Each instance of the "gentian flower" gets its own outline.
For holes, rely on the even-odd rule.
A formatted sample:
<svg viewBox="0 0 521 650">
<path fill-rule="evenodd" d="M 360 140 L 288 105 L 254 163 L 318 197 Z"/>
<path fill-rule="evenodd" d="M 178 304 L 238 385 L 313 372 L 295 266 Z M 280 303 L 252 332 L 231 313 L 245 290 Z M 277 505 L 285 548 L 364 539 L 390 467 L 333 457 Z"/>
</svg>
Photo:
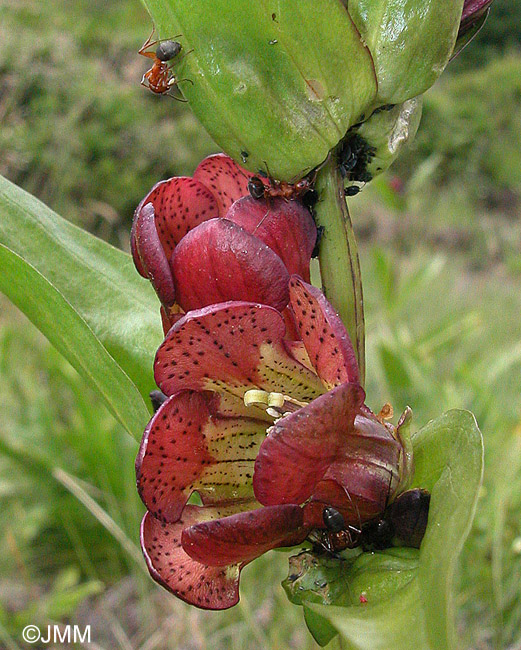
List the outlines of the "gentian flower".
<svg viewBox="0 0 521 650">
<path fill-rule="evenodd" d="M 298 201 L 279 198 L 255 199 L 250 196 L 247 185 L 251 175 L 226 156 L 219 154 L 204 158 L 192 177 L 175 177 L 155 185 L 136 208 L 131 239 L 133 259 L 140 274 L 151 280 L 161 302 L 166 332 L 182 312 L 229 300 L 251 300 L 283 310 L 289 302 L 289 274 L 296 273 L 309 281 L 309 264 L 316 239 L 316 229 L 310 212 Z"/>
<path fill-rule="evenodd" d="M 239 575 L 243 566 L 269 549 L 301 543 L 313 529 L 324 528 L 324 506 L 332 506 L 342 514 L 346 523 L 356 526 L 381 514 L 408 475 L 410 460 L 395 428 L 380 421 L 365 404 L 353 347 L 342 322 L 320 291 L 293 275 L 289 285 L 289 299 L 300 340 L 287 340 L 283 315 L 271 306 L 248 301 L 230 301 L 190 311 L 173 325 L 156 355 L 155 376 L 157 384 L 168 397 L 147 426 L 136 462 L 138 490 L 148 510 L 142 523 L 141 542 L 150 573 L 157 581 L 183 600 L 203 608 L 224 609 L 238 602 Z M 186 502 L 195 491 L 203 505 Z"/>
</svg>

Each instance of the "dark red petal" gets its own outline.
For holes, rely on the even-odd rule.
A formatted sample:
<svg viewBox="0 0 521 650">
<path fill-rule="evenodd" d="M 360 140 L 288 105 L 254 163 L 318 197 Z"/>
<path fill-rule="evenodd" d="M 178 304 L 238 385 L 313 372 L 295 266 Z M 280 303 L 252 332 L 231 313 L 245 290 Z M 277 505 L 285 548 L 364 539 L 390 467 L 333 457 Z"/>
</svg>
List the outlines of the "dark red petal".
<svg viewBox="0 0 521 650">
<path fill-rule="evenodd" d="M 185 311 L 231 300 L 239 300 L 262 303 L 281 310 L 289 303 L 289 275 L 281 259 L 257 237 L 250 234 L 241 227 L 225 219 L 213 219 L 198 226 L 185 236 L 175 249 L 171 263 L 174 276 L 178 302 Z"/>
<path fill-rule="evenodd" d="M 138 217 L 138 213 L 136 209 L 134 216 L 131 230 L 130 241 L 131 254 L 133 259 L 134 264 L 139 274 L 148 279 L 148 275 L 146 270 L 141 260 L 141 257 L 138 250 L 136 239 L 136 230 Z"/>
<path fill-rule="evenodd" d="M 290 305 L 294 312 L 299 332 L 308 352 L 310 360 L 318 375 L 328 389 L 346 382 L 358 383 L 359 379 L 359 373 L 355 353 L 349 336 L 340 318 L 320 290 L 304 282 L 298 276 L 293 276 L 290 281 Z"/>
<path fill-rule="evenodd" d="M 364 400 L 364 390 L 357 384 L 342 384 L 299 410 L 278 420 L 261 446 L 255 465 L 253 484 L 255 496 L 259 502 L 265 505 L 274 505 L 284 503 L 302 504 L 312 495 L 316 484 L 324 475 L 330 466 L 337 458 L 345 443 L 345 439 L 353 428 L 353 421 Z"/>
<path fill-rule="evenodd" d="M 161 522 L 148 512 L 144 516 L 141 527 L 141 545 L 151 577 L 176 596 L 188 603 L 204 609 L 220 610 L 230 608 L 239 601 L 239 584 L 240 566 L 210 567 L 195 561 L 181 547 L 181 534 L 184 527 L 192 525 L 200 521 L 200 516 L 205 509 L 194 506 L 186 506 L 182 519 L 173 524 Z"/>
<path fill-rule="evenodd" d="M 399 485 L 403 451 L 401 444 L 389 429 L 374 418 L 363 415 L 357 415 L 352 429 L 343 440 L 337 456 L 313 491 L 312 499 L 333 506 L 341 511 L 347 523 L 357 525 L 379 515 L 383 511 Z"/>
<path fill-rule="evenodd" d="M 279 312 L 269 306 L 240 302 L 228 302 L 189 312 L 173 326 L 157 353 L 155 363 L 155 379 L 162 391 L 169 396 L 182 389 L 212 390 L 222 393 L 230 393 L 242 398 L 247 390 L 255 388 L 271 391 L 282 392 L 299 400 L 307 401 L 321 394 L 324 388 L 316 375 L 296 361 L 287 352 L 283 343 L 285 328 L 283 319 Z"/>
<path fill-rule="evenodd" d="M 201 183 L 210 190 L 215 197 L 219 206 L 219 216 L 224 217 L 230 206 L 241 197 L 249 194 L 248 187 L 248 181 L 254 175 L 243 169 L 229 157 L 224 154 L 216 154 L 207 157 L 199 164 L 195 171 L 193 178 Z"/>
<path fill-rule="evenodd" d="M 283 261 L 290 274 L 298 274 L 309 282 L 309 269 L 311 257 L 316 241 L 317 232 L 311 213 L 301 204 L 297 201 L 289 201 L 279 198 L 264 200 L 257 200 L 247 196 L 234 203 L 226 214 L 226 218 L 238 224 L 267 244 Z"/>
<path fill-rule="evenodd" d="M 254 462 L 259 448 L 266 435 L 266 422 L 244 417 L 223 417 L 212 414 L 219 399 L 216 395 L 186 391 L 176 394 L 165 401 L 147 426 L 136 462 L 137 485 L 140 495 L 148 509 L 161 520 L 173 522 L 178 519 L 189 496 L 195 490 L 209 502 L 221 504 L 253 498 L 252 481 Z"/>
<path fill-rule="evenodd" d="M 131 235 L 131 245 L 134 262 L 139 273 L 150 280 L 162 303 L 167 309 L 175 303 L 175 294 L 174 283 L 170 267 L 156 229 L 154 209 L 153 204 L 149 203 L 136 210 Z"/>
<path fill-rule="evenodd" d="M 141 202 L 136 210 L 136 219 L 145 206 L 151 203 L 154 208 L 156 228 L 167 259 L 169 261 L 174 248 L 189 231 L 202 222 L 219 216 L 219 208 L 216 200 L 210 191 L 201 183 L 188 177 L 174 177 L 156 184 L 148 194 Z M 144 252 L 141 250 L 141 258 Z"/>
<path fill-rule="evenodd" d="M 303 510 L 297 505 L 283 505 L 257 509 L 202 523 L 184 529 L 182 536 L 182 548 L 195 560 L 215 566 L 224 566 L 249 562 L 273 548 L 301 543 L 310 531 L 303 528 Z"/>
<path fill-rule="evenodd" d="M 356 526 L 379 515 L 384 511 L 390 495 L 391 483 L 391 477 L 389 472 L 363 460 L 358 461 L 352 458 L 344 458 L 332 464 L 320 482 L 316 485 L 312 499 L 333 506 L 341 511 L 347 524 Z"/>
</svg>

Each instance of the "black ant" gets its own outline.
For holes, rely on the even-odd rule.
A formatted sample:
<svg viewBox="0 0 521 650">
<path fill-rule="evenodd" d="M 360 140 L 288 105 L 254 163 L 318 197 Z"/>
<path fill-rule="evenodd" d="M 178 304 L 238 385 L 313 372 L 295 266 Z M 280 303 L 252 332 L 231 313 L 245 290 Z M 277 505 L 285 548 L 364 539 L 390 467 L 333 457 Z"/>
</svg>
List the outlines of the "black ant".
<svg viewBox="0 0 521 650">
<path fill-rule="evenodd" d="M 404 546 L 419 548 L 426 530 L 430 500 L 430 493 L 422 489 L 416 488 L 401 493 L 392 504 L 387 507 L 381 517 L 366 522 L 358 528 L 345 524 L 342 514 L 331 506 L 325 506 L 323 510 L 323 519 L 326 530 L 322 532 L 320 544 L 327 551 L 333 554 L 346 549 L 360 546 L 365 550 L 382 550 L 391 546 L 392 540 L 396 538 Z"/>
<path fill-rule="evenodd" d="M 374 157 L 376 153 L 375 147 L 369 145 L 365 139 L 356 133 L 345 137 L 337 154 L 337 160 L 338 168 L 342 177 L 349 181 L 357 181 L 363 183 L 369 182 L 372 178 L 372 174 L 366 169 Z M 351 196 L 356 195 L 361 188 L 353 184 L 346 189 L 346 195 Z"/>
<path fill-rule="evenodd" d="M 326 531 L 322 531 L 319 543 L 326 550 L 333 555 L 340 551 L 350 548 L 354 548 L 360 545 L 360 529 L 349 525 L 346 526 L 343 515 L 332 506 L 325 506 L 322 513 L 323 520 Z"/>
<path fill-rule="evenodd" d="M 177 85 L 179 81 L 192 81 L 188 79 L 178 80 L 172 70 L 168 65 L 168 62 L 176 58 L 182 50 L 182 45 L 178 41 L 170 40 L 161 40 L 151 41 L 153 32 L 137 53 L 148 58 L 153 59 L 153 65 L 148 71 L 144 73 L 141 84 L 156 94 L 162 95 L 168 93 L 172 87 Z M 187 101 L 173 95 L 168 95 L 179 101 Z M 156 51 L 146 51 L 156 45 Z"/>
<path fill-rule="evenodd" d="M 344 193 L 346 197 L 351 197 L 356 196 L 360 192 L 362 188 L 360 186 L 356 185 L 352 185 L 345 188 Z"/>
</svg>

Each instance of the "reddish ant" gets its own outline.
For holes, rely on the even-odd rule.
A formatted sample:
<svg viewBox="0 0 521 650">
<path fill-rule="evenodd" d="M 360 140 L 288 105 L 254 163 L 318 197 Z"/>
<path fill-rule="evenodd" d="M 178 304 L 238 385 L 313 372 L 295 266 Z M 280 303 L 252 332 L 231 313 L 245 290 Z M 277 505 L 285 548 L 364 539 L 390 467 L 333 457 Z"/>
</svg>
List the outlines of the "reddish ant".
<svg viewBox="0 0 521 650">
<path fill-rule="evenodd" d="M 267 174 L 259 170 L 259 175 L 251 177 L 248 182 L 248 190 L 252 198 L 258 200 L 262 199 L 281 198 L 287 201 L 299 199 L 308 209 L 312 210 L 318 199 L 318 194 L 314 188 L 317 175 L 320 169 L 326 164 L 329 159 L 329 154 L 323 163 L 322 163 L 306 176 L 295 183 L 277 180 L 272 177 L 267 169 Z M 269 182 L 269 186 L 265 183 L 260 176 L 267 178 Z"/>
<path fill-rule="evenodd" d="M 181 51 L 182 47 L 181 43 L 173 40 L 160 40 L 152 41 L 152 33 L 137 53 L 148 58 L 153 59 L 153 66 L 144 74 L 140 84 L 150 89 L 154 94 L 167 94 L 172 87 L 177 85 L 179 81 L 189 81 L 192 83 L 189 79 L 178 80 L 172 70 L 167 63 L 177 57 Z M 168 95 L 179 101 L 187 101 L 173 95 Z M 156 51 L 146 51 L 156 45 L 157 45 Z"/>
<path fill-rule="evenodd" d="M 303 178 L 294 184 L 283 181 L 279 181 L 269 178 L 270 185 L 266 186 L 261 178 L 257 176 L 253 176 L 248 183 L 248 189 L 252 198 L 259 200 L 263 198 L 275 198 L 280 197 L 287 201 L 296 199 L 301 197 L 313 189 L 313 181 L 308 178 Z"/>
</svg>

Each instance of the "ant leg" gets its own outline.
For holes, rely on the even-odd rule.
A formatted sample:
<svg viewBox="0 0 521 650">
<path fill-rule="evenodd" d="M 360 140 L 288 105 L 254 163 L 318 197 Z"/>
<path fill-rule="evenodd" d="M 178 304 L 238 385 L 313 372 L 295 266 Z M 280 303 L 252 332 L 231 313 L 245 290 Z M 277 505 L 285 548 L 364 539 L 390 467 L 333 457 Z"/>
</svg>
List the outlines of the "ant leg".
<svg viewBox="0 0 521 650">
<path fill-rule="evenodd" d="M 306 178 L 311 171 L 311 167 L 306 167 L 303 174 L 298 174 L 288 181 L 288 184 L 293 185 L 298 181 L 301 179 Z"/>
<path fill-rule="evenodd" d="M 146 57 L 151 59 L 155 59 L 155 53 L 153 52 L 147 52 L 143 50 L 143 48 L 137 52 L 139 54 Z"/>
<path fill-rule="evenodd" d="M 178 38 L 182 36 L 181 34 L 174 36 L 170 38 L 151 40 L 153 35 L 155 31 L 155 27 L 154 27 L 151 34 L 142 46 L 138 51 L 138 53 L 144 56 L 151 58 L 155 58 L 155 52 L 145 52 L 145 50 L 158 44 L 159 43 Z"/>
<path fill-rule="evenodd" d="M 154 43 L 152 43 L 152 38 L 155 31 L 155 26 L 153 26 L 152 31 L 150 35 L 142 46 L 138 52 L 138 53 L 143 55 L 145 56 L 147 55 L 143 52 Z"/>
<path fill-rule="evenodd" d="M 346 496 L 347 494 L 348 499 L 356 512 L 358 520 L 359 530 L 360 533 L 362 529 L 362 524 L 360 516 L 360 513 L 357 505 L 352 499 L 350 494 L 348 490 L 345 490 Z M 348 527 L 351 528 L 355 530 L 358 530 L 354 527 L 352 526 Z"/>
<path fill-rule="evenodd" d="M 184 98 L 178 96 L 172 93 L 168 92 L 165 93 L 165 95 L 172 98 L 177 101 L 185 103 L 188 103 L 188 100 Z"/>
<path fill-rule="evenodd" d="M 191 49 L 183 54 L 183 55 L 177 58 L 175 62 L 177 66 L 187 55 L 193 52 L 194 52 L 194 48 Z M 175 36 L 174 38 L 176 38 Z"/>
<path fill-rule="evenodd" d="M 391 489 L 393 477 L 393 473 L 392 469 L 391 469 L 387 495 L 386 500 L 385 506 L 384 510 L 386 510 L 389 504 L 389 500 L 391 495 Z"/>
<path fill-rule="evenodd" d="M 264 164 L 266 168 L 266 173 L 265 175 L 269 180 L 271 187 L 275 188 L 277 185 L 278 181 L 275 180 L 270 173 L 268 165 L 266 161 L 263 161 Z"/>
<path fill-rule="evenodd" d="M 352 545 L 350 548 L 354 548 L 360 544 L 362 532 L 361 528 L 357 528 L 349 524 L 346 529 L 349 534 L 350 541 Z"/>
<path fill-rule="evenodd" d="M 155 44 L 179 38 L 183 35 L 182 34 L 178 34 L 168 38 L 160 39 L 157 40 L 153 43 Z"/>
<path fill-rule="evenodd" d="M 332 154 L 331 151 L 330 151 L 323 162 L 321 163 L 314 169 L 315 177 L 322 168 L 328 163 L 331 158 Z"/>
</svg>

